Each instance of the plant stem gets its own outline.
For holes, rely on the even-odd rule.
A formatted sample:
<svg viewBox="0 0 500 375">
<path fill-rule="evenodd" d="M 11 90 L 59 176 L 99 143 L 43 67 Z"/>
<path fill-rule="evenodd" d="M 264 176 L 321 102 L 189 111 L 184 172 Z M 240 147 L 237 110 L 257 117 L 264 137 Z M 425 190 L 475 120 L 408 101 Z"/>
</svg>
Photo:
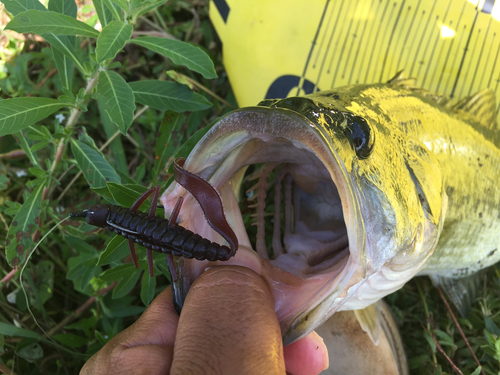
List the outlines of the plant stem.
<svg viewBox="0 0 500 375">
<path fill-rule="evenodd" d="M 67 140 L 61 140 L 58 145 L 57 148 L 54 161 L 51 167 L 50 173 L 53 174 L 62 160 L 66 147 Z M 71 113 L 67 121 L 65 128 L 69 129 L 73 128 L 76 124 L 82 112 L 82 110 L 78 108 L 74 108 Z M 99 68 L 94 74 L 88 81 L 87 86 L 85 90 L 85 95 L 90 95 L 97 84 L 100 70 Z M 47 199 L 49 194 L 49 188 L 45 187 L 42 196 L 42 200 Z M 86 104 L 91 100 L 89 99 L 81 104 Z"/>
<path fill-rule="evenodd" d="M 196 81 L 186 76 L 184 76 L 188 82 L 200 89 L 206 92 L 230 108 L 234 110 L 236 108 L 224 99 L 219 96 L 209 89 L 202 85 Z"/>
<path fill-rule="evenodd" d="M 13 375 L 17 375 L 13 370 L 7 367 L 7 366 L 0 362 L 0 372 L 4 374 Z"/>
<path fill-rule="evenodd" d="M 47 336 L 50 337 L 56 332 L 60 329 L 67 325 L 76 318 L 84 311 L 94 303 L 97 297 L 90 297 L 87 301 L 76 310 L 72 313 L 64 318 L 58 325 L 54 327 L 49 331 L 47 332 Z M 117 280 L 110 285 L 98 291 L 97 293 L 102 296 L 113 289 L 117 284 Z"/>
<path fill-rule="evenodd" d="M 64 195 L 66 194 L 69 189 L 78 179 L 82 174 L 82 173 L 83 172 L 79 171 L 72 180 L 68 183 L 66 187 L 61 193 L 57 199 L 61 200 Z M 116 131 L 99 149 L 99 151 L 103 151 L 114 139 L 118 137 L 121 133 L 120 131 Z M 149 107 L 150 106 L 144 106 L 141 110 L 137 111 L 134 117 L 133 121 L 134 121 L 146 111 Z M 128 134 L 127 133 L 127 138 L 137 149 L 139 146 L 135 140 Z"/>
<path fill-rule="evenodd" d="M 54 160 L 51 167 L 50 174 L 52 175 L 55 171 L 59 165 L 62 159 L 66 149 L 67 138 L 60 141 L 57 147 Z M 70 129 L 75 126 L 82 112 L 82 110 L 78 108 L 74 108 L 71 113 L 66 124 L 66 129 Z M 85 91 L 85 95 L 90 95 L 97 84 L 99 75 L 100 69 L 98 69 L 89 80 L 86 87 Z M 37 241 L 40 234 L 40 229 L 42 226 L 42 214 L 40 214 L 38 224 L 38 229 L 33 233 L 32 238 L 33 242 Z M 44 187 L 42 195 L 42 201 L 43 201 L 49 198 L 50 186 L 50 181 L 49 185 Z M 81 104 L 87 104 L 90 100 L 90 98 L 85 101 Z"/>
<path fill-rule="evenodd" d="M 426 300 L 423 292 L 421 288 L 420 283 L 419 281 L 416 282 L 419 293 L 420 296 L 423 303 L 425 316 L 426 318 L 427 326 L 427 330 L 431 332 L 430 320 L 430 316 Z M 434 352 L 431 352 L 434 365 L 437 366 L 437 360 L 436 356 Z"/>
<path fill-rule="evenodd" d="M 462 371 L 459 369 L 449 357 L 444 350 L 437 340 L 434 334 L 435 333 L 430 332 L 426 327 L 422 325 L 422 326 L 424 329 L 429 335 L 433 340 L 437 348 L 443 355 L 448 361 L 453 369 L 454 370 L 458 373 L 458 374 L 463 375 Z"/>
<path fill-rule="evenodd" d="M 440 287 L 436 287 L 451 316 L 460 334 L 464 340 L 467 346 L 478 366 L 481 367 L 481 374 L 485 375 L 485 373 L 481 366 L 481 365 L 478 359 L 470 345 L 466 337 L 451 308 L 449 304 Z"/>
</svg>

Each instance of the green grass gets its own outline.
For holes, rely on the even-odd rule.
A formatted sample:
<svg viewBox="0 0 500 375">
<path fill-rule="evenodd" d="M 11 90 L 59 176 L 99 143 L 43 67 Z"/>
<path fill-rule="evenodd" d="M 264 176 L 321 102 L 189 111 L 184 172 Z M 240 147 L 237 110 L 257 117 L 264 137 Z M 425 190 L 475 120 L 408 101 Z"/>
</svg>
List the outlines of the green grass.
<svg viewBox="0 0 500 375">
<path fill-rule="evenodd" d="M 108 263 L 96 266 L 97 260 L 112 238 L 110 234 L 72 219 L 63 223 L 44 239 L 27 264 L 21 284 L 18 270 L 12 278 L 5 251 L 0 251 L 0 278 L 7 276 L 9 281 L 0 282 L 0 371 L 10 369 L 19 374 L 76 374 L 85 361 L 112 337 L 136 320 L 150 300 L 146 293 L 141 293 L 141 281 L 145 266 L 143 249 L 138 249 L 142 268 L 137 272 L 126 267 L 127 260 L 115 257 Z M 116 133 L 101 116 L 97 102 L 80 94 L 79 103 L 85 111 L 72 129 L 64 128 L 71 110 L 64 110 L 65 119 L 60 123 L 53 115 L 40 122 L 45 128 L 39 126 L 23 129 L 26 140 L 10 135 L 0 138 L 0 237 L 5 238 L 15 215 L 41 180 L 45 181 L 48 191 L 41 205 L 41 231 L 32 235 L 37 240 L 70 212 L 86 207 L 106 197 L 118 200 L 114 186 L 94 191 L 90 190 L 86 179 L 79 172 L 79 164 L 75 152 L 66 147 L 57 167 L 51 171 L 60 142 L 69 137 L 76 139 L 94 149 L 102 149 L 103 156 L 117 172 L 122 182 L 148 187 L 158 182 L 166 186 L 171 176 L 168 170 L 154 166 L 158 154 L 157 135 L 161 126 L 172 129 L 172 155 L 165 155 L 167 164 L 191 135 L 231 109 L 227 104 L 200 90 L 200 94 L 214 106 L 208 109 L 189 113 L 184 117 L 136 104 L 135 118 L 126 135 L 119 134 L 112 143 L 107 141 Z M 115 60 L 119 62 L 114 70 L 128 82 L 143 79 L 169 79 L 166 72 L 174 69 L 235 106 L 235 101 L 221 63 L 221 52 L 208 18 L 207 1 L 172 1 L 136 19 L 134 30 L 142 35 L 170 35 L 180 40 L 200 45 L 214 62 L 218 78 L 210 80 L 151 51 L 133 44 L 125 45 L 125 53 L 119 53 Z M 439 294 L 428 278 L 420 277 L 411 281 L 399 291 L 386 298 L 399 322 L 412 374 L 453 374 L 454 370 L 446 358 L 436 347 L 433 335 L 447 355 L 464 374 L 473 374 L 477 366 Z M 49 45 L 33 37 L 4 32 L 2 41 L 6 72 L 0 75 L 0 95 L 3 99 L 29 96 L 55 98 L 65 94 Z M 498 374 L 500 370 L 500 316 L 500 280 L 497 268 L 491 268 L 486 275 L 478 297 L 466 319 L 457 318 L 468 340 L 487 374 Z M 148 287 L 155 295 L 168 285 L 168 273 L 159 268 L 156 284 Z M 80 36 L 77 40 L 81 56 L 94 52 L 95 41 Z M 72 95 L 78 96 L 78 90 L 87 85 L 85 76 L 77 72 L 73 77 Z M 86 19 L 95 23 L 97 19 L 90 3 L 79 9 Z M 31 150 L 32 156 L 15 157 L 23 145 Z M 32 314 L 28 309 L 22 288 L 26 290 Z M 124 272 L 108 272 L 122 266 Z M 3 12 L 2 22 L 8 22 L 8 16 Z"/>
</svg>

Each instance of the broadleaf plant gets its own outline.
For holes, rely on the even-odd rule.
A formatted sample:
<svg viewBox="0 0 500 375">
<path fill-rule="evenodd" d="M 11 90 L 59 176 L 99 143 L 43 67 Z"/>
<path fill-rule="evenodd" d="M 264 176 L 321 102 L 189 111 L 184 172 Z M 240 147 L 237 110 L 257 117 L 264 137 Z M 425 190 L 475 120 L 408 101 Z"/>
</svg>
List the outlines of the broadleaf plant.
<svg viewBox="0 0 500 375">
<path fill-rule="evenodd" d="M 202 4 L 192 5 L 197 11 L 185 13 L 186 4 L 161 0 L 94 0 L 83 7 L 74 0 L 1 0 L 7 13 L 4 33 L 13 39 L 26 32 L 25 41 L 5 64 L 6 74 L 0 77 L 0 218 L 5 226 L 5 254 L 1 260 L 0 303 L 13 303 L 16 307 L 6 315 L 0 314 L 0 373 L 8 365 L 18 373 L 40 373 L 29 361 L 39 363 L 52 352 L 57 359 L 38 366 L 51 373 L 76 373 L 85 361 L 108 340 L 133 321 L 170 281 L 164 254 L 154 253 L 156 278 L 149 277 L 144 249 L 138 246 L 139 270 L 131 264 L 127 241 L 123 238 L 91 226 L 83 220 L 68 219 L 68 214 L 101 202 L 129 206 L 148 188 L 158 185 L 164 190 L 172 180 L 171 163 L 179 153 L 185 155 L 208 129 L 213 120 L 231 109 L 215 97 L 231 95 L 227 80 L 218 81 L 214 61 L 213 34 L 207 26 L 208 8 Z M 189 86 L 177 82 L 170 77 L 184 77 Z M 140 209 L 147 210 L 152 202 L 149 198 Z M 203 14 L 204 25 L 198 24 L 198 14 Z M 11 342 L 4 336 L 20 338 Z M 204 39 L 204 48 L 195 45 Z"/>
</svg>

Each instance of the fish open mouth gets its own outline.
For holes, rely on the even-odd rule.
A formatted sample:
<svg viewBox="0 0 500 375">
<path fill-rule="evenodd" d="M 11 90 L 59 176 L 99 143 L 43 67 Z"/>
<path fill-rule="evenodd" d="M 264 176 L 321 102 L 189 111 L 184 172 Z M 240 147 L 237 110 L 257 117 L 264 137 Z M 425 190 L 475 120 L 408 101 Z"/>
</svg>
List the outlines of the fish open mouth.
<svg viewBox="0 0 500 375">
<path fill-rule="evenodd" d="M 226 262 L 215 262 L 181 259 L 177 262 L 179 278 L 173 289 L 177 299 L 183 300 L 193 281 L 208 267 L 215 265 L 235 264 L 250 267 L 269 280 L 275 299 L 275 309 L 281 325 L 285 345 L 307 334 L 324 321 L 339 308 L 354 288 L 348 289 L 364 276 L 362 260 L 363 239 L 359 229 L 357 204 L 343 162 L 339 159 L 329 135 L 325 134 L 308 119 L 290 110 L 255 107 L 233 112 L 220 120 L 195 147 L 184 165 L 185 169 L 204 178 L 220 192 L 227 219 L 238 238 L 239 247 L 235 257 Z M 223 244 L 225 240 L 208 225 L 197 202 L 182 186 L 174 183 L 163 195 L 161 200 L 167 213 L 171 212 L 179 195 L 185 198 L 179 224 L 212 241 Z M 250 211 L 256 228 L 247 232 Z M 253 180 L 252 186 L 246 190 L 241 187 Z M 252 242 L 247 233 L 252 232 Z"/>
</svg>

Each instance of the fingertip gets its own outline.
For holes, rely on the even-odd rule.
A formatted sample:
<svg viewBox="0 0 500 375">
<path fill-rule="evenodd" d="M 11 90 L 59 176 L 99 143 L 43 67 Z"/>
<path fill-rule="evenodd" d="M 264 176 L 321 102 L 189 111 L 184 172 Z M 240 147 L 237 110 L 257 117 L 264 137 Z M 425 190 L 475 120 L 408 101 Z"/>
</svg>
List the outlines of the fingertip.
<svg viewBox="0 0 500 375">
<path fill-rule="evenodd" d="M 308 335 L 308 336 L 285 347 L 284 348 L 285 365 L 287 373 L 294 375 L 316 375 L 329 368 L 328 350 L 322 338 L 314 331 Z"/>
<path fill-rule="evenodd" d="M 238 266 L 218 266 L 205 271 L 193 284 L 186 299 L 180 318 L 175 344 L 172 372 L 188 374 L 206 372 L 234 374 L 273 374 L 284 373 L 281 331 L 274 309 L 274 300 L 268 284 L 262 277 L 249 268 Z"/>
</svg>

